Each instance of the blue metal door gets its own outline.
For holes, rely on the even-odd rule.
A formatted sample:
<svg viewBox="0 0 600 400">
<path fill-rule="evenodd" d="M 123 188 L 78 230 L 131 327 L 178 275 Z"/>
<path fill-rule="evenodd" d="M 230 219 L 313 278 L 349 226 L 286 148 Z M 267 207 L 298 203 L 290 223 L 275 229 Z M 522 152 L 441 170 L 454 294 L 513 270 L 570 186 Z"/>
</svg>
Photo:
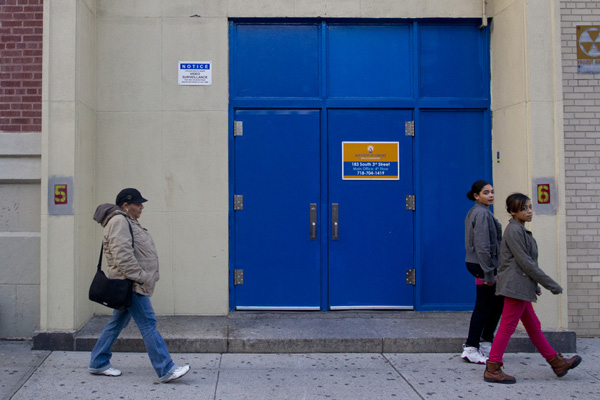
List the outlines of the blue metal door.
<svg viewBox="0 0 600 400">
<path fill-rule="evenodd" d="M 334 211 L 330 224 L 329 261 L 329 304 L 332 309 L 359 308 L 413 308 L 413 286 L 406 282 L 407 270 L 413 269 L 413 242 L 414 232 L 413 211 L 406 208 L 406 196 L 413 195 L 413 137 L 405 135 L 405 121 L 412 121 L 412 112 L 399 110 L 332 110 L 328 112 L 329 202 Z M 398 143 L 399 155 L 399 179 L 372 179 L 369 175 L 350 180 L 343 178 L 342 146 L 343 142 L 365 142 L 365 147 L 371 146 L 374 155 L 384 143 Z M 374 167 L 367 166 L 368 173 Z"/>
<path fill-rule="evenodd" d="M 405 122 L 411 120 L 412 112 L 397 110 L 331 110 L 328 114 L 327 137 L 328 152 L 321 152 L 320 113 L 314 110 L 237 110 L 234 121 L 242 127 L 235 139 L 235 192 L 244 196 L 235 202 L 235 274 L 243 274 L 243 282 L 236 287 L 236 309 L 320 309 L 322 283 L 327 284 L 325 306 L 334 309 L 359 308 L 413 308 L 413 285 L 406 285 L 406 270 L 413 267 L 413 214 L 405 205 L 405 197 L 413 193 L 412 137 L 405 135 Z M 378 142 L 399 143 L 399 178 L 388 180 L 344 180 L 342 176 L 342 142 L 372 142 L 376 150 Z M 338 205 L 339 230 L 332 225 L 331 204 Z M 321 268 L 321 248 L 324 243 L 328 249 L 327 264 Z M 321 197 L 321 172 L 327 176 L 326 193 Z M 326 171 L 321 170 L 321 157 L 327 158 Z M 322 207 L 321 198 L 328 198 L 327 207 Z M 323 270 L 327 273 L 323 283 L 321 275 Z"/>
<path fill-rule="evenodd" d="M 316 208 L 320 198 L 320 167 L 318 162 L 320 154 L 320 112 L 312 110 L 238 110 L 235 116 L 236 123 L 241 125 L 241 135 L 235 137 L 235 192 L 244 196 L 235 203 L 235 272 L 244 283 L 235 286 L 237 309 L 252 308 L 320 309 L 320 238 L 314 218 L 318 216 Z"/>
</svg>

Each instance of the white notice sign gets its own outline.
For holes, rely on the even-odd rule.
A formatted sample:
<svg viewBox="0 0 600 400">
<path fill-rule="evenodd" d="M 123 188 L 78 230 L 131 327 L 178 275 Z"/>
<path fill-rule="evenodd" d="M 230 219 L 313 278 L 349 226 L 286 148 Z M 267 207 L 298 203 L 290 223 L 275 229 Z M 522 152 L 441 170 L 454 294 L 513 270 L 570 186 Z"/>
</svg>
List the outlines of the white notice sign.
<svg viewBox="0 0 600 400">
<path fill-rule="evenodd" d="M 212 85 L 212 61 L 205 61 L 181 62 L 178 63 L 178 85 Z"/>
</svg>

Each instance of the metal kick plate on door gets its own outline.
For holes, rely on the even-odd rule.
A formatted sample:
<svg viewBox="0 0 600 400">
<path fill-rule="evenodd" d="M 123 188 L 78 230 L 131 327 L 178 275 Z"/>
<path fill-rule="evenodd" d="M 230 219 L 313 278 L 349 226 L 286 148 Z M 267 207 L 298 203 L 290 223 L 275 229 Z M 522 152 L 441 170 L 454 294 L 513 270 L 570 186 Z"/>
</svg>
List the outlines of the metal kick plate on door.
<svg viewBox="0 0 600 400">
<path fill-rule="evenodd" d="M 332 203 L 332 207 L 331 211 L 332 215 L 332 240 L 339 240 L 339 204 L 337 203 Z"/>
</svg>

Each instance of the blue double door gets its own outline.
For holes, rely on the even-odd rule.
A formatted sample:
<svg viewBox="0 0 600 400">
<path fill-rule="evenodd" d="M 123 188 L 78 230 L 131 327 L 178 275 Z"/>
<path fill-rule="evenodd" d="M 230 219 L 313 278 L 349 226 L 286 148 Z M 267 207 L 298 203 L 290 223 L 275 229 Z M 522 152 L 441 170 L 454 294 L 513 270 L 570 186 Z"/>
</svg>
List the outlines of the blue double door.
<svg viewBox="0 0 600 400">
<path fill-rule="evenodd" d="M 406 283 L 406 272 L 414 267 L 414 212 L 406 209 L 406 196 L 413 194 L 413 137 L 405 135 L 405 122 L 412 120 L 412 111 L 393 109 L 306 109 L 264 110 L 235 110 L 234 120 L 243 127 L 243 135 L 234 137 L 234 194 L 243 196 L 243 205 L 233 212 L 234 273 L 243 273 L 243 280 L 233 286 L 235 309 L 342 309 L 365 308 L 376 309 L 399 308 L 412 309 L 414 300 L 413 285 Z M 343 179 L 342 144 L 347 142 L 398 143 L 399 179 Z"/>
<path fill-rule="evenodd" d="M 414 308 L 420 310 L 467 310 L 473 307 L 474 294 L 472 278 L 464 268 L 464 217 L 472 205 L 464 195 L 475 180 L 492 178 L 489 46 L 489 29 L 480 29 L 481 19 L 395 20 L 346 20 L 242 19 L 229 21 L 229 99 L 230 135 L 229 140 L 231 211 L 230 216 L 230 297 L 231 309 L 272 309 Z M 353 158 L 351 154 L 342 155 L 342 143 L 370 143 L 375 152 L 381 142 L 398 145 L 399 179 L 343 179 L 343 162 Z M 406 209 L 406 196 L 416 195 L 416 211 Z M 406 136 L 405 121 L 414 121 L 414 136 Z M 415 285 L 407 283 L 407 270 L 415 270 Z M 243 207 L 233 201 L 234 196 L 243 196 Z"/>
</svg>

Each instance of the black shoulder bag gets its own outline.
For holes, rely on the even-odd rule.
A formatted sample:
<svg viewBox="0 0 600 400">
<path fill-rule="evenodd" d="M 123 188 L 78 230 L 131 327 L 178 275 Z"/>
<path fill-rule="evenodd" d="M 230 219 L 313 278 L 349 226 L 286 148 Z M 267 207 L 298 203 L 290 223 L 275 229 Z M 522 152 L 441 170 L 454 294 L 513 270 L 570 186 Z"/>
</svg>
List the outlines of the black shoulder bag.
<svg viewBox="0 0 600 400">
<path fill-rule="evenodd" d="M 132 290 L 133 282 L 128 279 L 109 279 L 101 269 L 103 250 L 103 245 L 101 245 L 101 250 L 97 270 L 89 290 L 89 300 L 93 301 L 113 309 L 122 310 L 127 308 L 131 305 L 132 299 Z M 134 241 L 132 228 L 129 223 L 129 229 L 132 236 L 132 247 L 134 247 Z"/>
</svg>

